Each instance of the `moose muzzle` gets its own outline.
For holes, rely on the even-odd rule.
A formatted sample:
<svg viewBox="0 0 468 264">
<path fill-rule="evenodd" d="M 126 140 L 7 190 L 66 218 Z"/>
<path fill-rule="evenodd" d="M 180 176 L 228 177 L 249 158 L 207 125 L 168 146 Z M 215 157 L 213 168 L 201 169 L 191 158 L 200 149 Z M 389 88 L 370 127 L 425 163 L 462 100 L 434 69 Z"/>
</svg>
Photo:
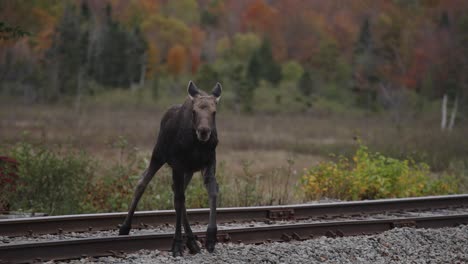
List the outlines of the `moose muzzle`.
<svg viewBox="0 0 468 264">
<path fill-rule="evenodd" d="M 207 127 L 201 127 L 196 130 L 197 137 L 199 141 L 205 142 L 209 140 L 211 133 L 211 129 Z"/>
</svg>

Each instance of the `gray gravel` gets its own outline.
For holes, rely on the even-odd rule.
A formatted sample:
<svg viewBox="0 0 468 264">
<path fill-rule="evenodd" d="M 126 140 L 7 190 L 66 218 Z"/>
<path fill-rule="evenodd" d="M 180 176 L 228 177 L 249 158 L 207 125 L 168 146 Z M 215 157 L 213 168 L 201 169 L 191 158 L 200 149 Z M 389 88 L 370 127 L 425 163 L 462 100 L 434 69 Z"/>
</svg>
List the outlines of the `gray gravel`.
<svg viewBox="0 0 468 264">
<path fill-rule="evenodd" d="M 66 263 L 192 263 L 321 263 L 455 263 L 468 263 L 468 226 L 461 226 L 454 228 L 432 229 L 423 229 L 403 228 L 391 230 L 378 235 L 335 238 L 322 237 L 301 242 L 279 243 L 272 243 L 260 245 L 226 244 L 218 244 L 215 253 L 211 254 L 203 250 L 202 254 L 192 255 L 187 254 L 183 257 L 173 258 L 168 252 L 152 251 L 143 250 L 133 254 L 129 254 L 121 258 L 109 257 L 94 259 L 83 259 L 71 261 Z"/>
</svg>

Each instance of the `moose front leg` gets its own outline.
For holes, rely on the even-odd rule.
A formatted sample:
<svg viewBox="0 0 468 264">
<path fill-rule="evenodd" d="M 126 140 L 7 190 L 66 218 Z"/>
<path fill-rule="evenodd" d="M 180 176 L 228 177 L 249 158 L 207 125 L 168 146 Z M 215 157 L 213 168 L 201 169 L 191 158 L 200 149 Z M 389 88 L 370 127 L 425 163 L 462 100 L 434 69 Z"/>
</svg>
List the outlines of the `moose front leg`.
<svg viewBox="0 0 468 264">
<path fill-rule="evenodd" d="M 214 160 L 208 168 L 204 172 L 204 183 L 209 195 L 209 203 L 210 209 L 209 220 L 207 230 L 205 245 L 206 248 L 210 253 L 214 251 L 215 246 L 216 242 L 217 229 L 216 216 L 217 198 L 218 190 L 218 186 L 215 175 L 216 171 L 216 161 Z"/>
<path fill-rule="evenodd" d="M 131 204 L 130 204 L 128 213 L 124 221 L 119 230 L 119 235 L 128 235 L 130 231 L 131 227 L 132 219 L 136 209 L 139 201 L 143 194 L 147 186 L 156 173 L 161 167 L 165 163 L 155 154 L 153 154 L 150 164 L 147 170 L 145 170 L 141 178 L 138 182 Z"/>
<path fill-rule="evenodd" d="M 189 250 L 191 254 L 201 253 L 200 252 L 200 248 L 197 243 L 197 241 L 194 235 L 190 226 L 188 217 L 187 216 L 186 208 L 184 205 L 183 210 L 183 216 L 182 214 L 184 228 L 186 237 L 187 238 L 186 243 L 187 247 Z M 193 176 L 193 173 L 186 173 L 184 179 L 184 191 L 185 191 Z"/>
</svg>

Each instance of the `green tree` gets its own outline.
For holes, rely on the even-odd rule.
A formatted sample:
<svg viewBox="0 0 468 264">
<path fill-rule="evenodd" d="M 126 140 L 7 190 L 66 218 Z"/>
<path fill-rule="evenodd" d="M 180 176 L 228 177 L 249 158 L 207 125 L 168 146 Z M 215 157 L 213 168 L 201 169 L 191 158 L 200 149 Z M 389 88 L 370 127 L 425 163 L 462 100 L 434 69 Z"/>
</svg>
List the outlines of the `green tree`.
<svg viewBox="0 0 468 264">
<path fill-rule="evenodd" d="M 119 23 L 112 18 L 112 10 L 109 4 L 106 9 L 106 17 L 103 31 L 93 50 L 91 63 L 89 73 L 97 82 L 110 87 L 128 87 L 133 83 L 138 82 L 141 78 L 145 63 L 144 57 L 146 45 L 138 27 L 132 31 L 128 31 Z"/>
<path fill-rule="evenodd" d="M 258 84 L 262 76 L 261 66 L 262 67 L 263 67 L 260 56 L 259 57 L 258 52 L 254 52 L 250 58 L 247 68 L 247 78 L 250 83 L 254 86 L 258 86 Z"/>
<path fill-rule="evenodd" d="M 232 56 L 239 59 L 243 61 L 247 60 L 253 53 L 254 51 L 260 47 L 261 43 L 261 41 L 259 37 L 254 33 L 238 33 L 234 35 L 233 40 L 233 44 L 231 49 L 232 51 Z"/>
<path fill-rule="evenodd" d="M 232 41 L 227 37 L 220 39 L 217 44 L 217 55 L 224 59 L 232 61 L 233 60 L 240 62 L 248 62 L 254 52 L 259 48 L 261 44 L 261 39 L 254 33 L 250 32 L 248 33 L 236 33 L 232 39 Z"/>
<path fill-rule="evenodd" d="M 368 17 L 366 17 L 363 22 L 360 29 L 359 36 L 354 48 L 354 54 L 362 54 L 371 50 L 372 40 L 370 29 L 370 22 Z"/>
<path fill-rule="evenodd" d="M 208 28 L 212 27 L 212 28 L 216 27 L 219 23 L 221 14 L 222 5 L 222 1 L 218 0 L 212 0 L 208 5 L 206 9 L 201 10 L 200 18 L 200 22 L 202 26 Z"/>
<path fill-rule="evenodd" d="M 0 39 L 6 40 L 11 39 L 20 38 L 22 37 L 31 35 L 31 33 L 20 28 L 21 27 L 16 26 L 12 26 L 2 21 L 0 21 Z"/>
<path fill-rule="evenodd" d="M 374 45 L 370 28 L 370 21 L 368 17 L 362 23 L 358 38 L 354 47 L 352 67 L 353 67 L 353 90 L 358 93 L 357 98 L 357 104 L 360 106 L 375 109 L 376 105 L 377 95 L 376 86 L 379 80 L 377 70 L 377 64 L 376 66 L 377 58 L 374 49 Z"/>
<path fill-rule="evenodd" d="M 71 95 L 76 93 L 79 79 L 79 73 L 81 68 L 85 63 L 88 51 L 89 33 L 88 22 L 89 24 L 89 15 L 85 6 L 78 10 L 74 5 L 68 4 L 65 8 L 61 21 L 58 23 L 52 45 L 47 54 L 52 66 L 54 88 L 47 90 L 45 95 L 47 100 L 56 100 L 60 94 L 65 94 Z"/>
<path fill-rule="evenodd" d="M 257 86 L 248 78 L 247 78 L 243 64 L 236 64 L 233 68 L 229 75 L 230 80 L 234 83 L 234 87 L 235 99 L 236 104 L 241 106 L 241 111 L 244 112 L 249 113 L 253 111 L 254 90 Z"/>
<path fill-rule="evenodd" d="M 278 84 L 281 79 L 281 68 L 278 63 L 274 60 L 270 41 L 264 40 L 258 51 L 258 55 L 261 63 L 261 77 L 266 80 L 267 80 L 274 84 Z"/>
<path fill-rule="evenodd" d="M 283 79 L 291 81 L 297 81 L 301 78 L 304 73 L 304 70 L 302 66 L 298 62 L 294 61 L 290 61 L 286 63 L 282 64 L 281 74 L 283 78 Z"/>
<path fill-rule="evenodd" d="M 200 68 L 195 79 L 195 84 L 196 82 L 197 86 L 204 90 L 209 91 L 211 90 L 217 80 L 219 80 L 219 75 L 213 68 L 210 64 L 203 64 Z"/>
<path fill-rule="evenodd" d="M 320 71 L 321 74 L 326 81 L 335 81 L 337 74 L 337 68 L 339 56 L 339 52 L 337 43 L 333 39 L 328 40 L 324 39 L 326 40 L 321 41 L 319 51 L 317 55 L 314 60 L 315 60 L 316 69 Z"/>
<path fill-rule="evenodd" d="M 146 62 L 146 53 L 147 45 L 146 41 L 143 36 L 139 27 L 135 27 L 133 30 L 127 33 L 127 50 L 125 56 L 127 61 L 126 66 L 126 72 L 128 75 L 128 79 L 129 83 L 141 83 L 144 79 L 145 68 Z"/>
<path fill-rule="evenodd" d="M 300 90 L 302 94 L 306 96 L 310 96 L 311 95 L 317 91 L 316 82 L 315 78 L 310 70 L 304 70 L 298 82 L 298 89 Z"/>
<path fill-rule="evenodd" d="M 468 83 L 466 79 L 466 76 L 468 76 L 468 46 L 465 44 L 468 43 L 468 14 L 464 14 L 458 21 L 457 25 L 457 29 L 458 33 L 457 43 L 460 48 L 459 49 L 460 67 L 461 76 L 465 76 L 465 77 L 465 81 L 460 83 L 460 100 L 464 100 L 460 104 L 461 111 L 468 112 L 468 107 L 465 106 L 468 105 Z"/>
<path fill-rule="evenodd" d="M 273 56 L 270 41 L 264 40 L 261 45 L 252 55 L 249 61 L 247 71 L 247 76 L 249 81 L 257 87 L 259 81 L 263 79 L 268 81 L 275 85 L 278 84 L 281 79 L 281 68 L 279 64 L 275 62 Z"/>
</svg>

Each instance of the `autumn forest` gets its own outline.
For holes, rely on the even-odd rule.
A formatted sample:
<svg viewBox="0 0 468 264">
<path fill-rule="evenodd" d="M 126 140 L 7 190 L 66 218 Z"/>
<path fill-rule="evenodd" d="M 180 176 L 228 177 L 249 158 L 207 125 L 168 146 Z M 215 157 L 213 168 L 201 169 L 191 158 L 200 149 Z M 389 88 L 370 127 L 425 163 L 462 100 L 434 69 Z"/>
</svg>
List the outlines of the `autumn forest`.
<svg viewBox="0 0 468 264">
<path fill-rule="evenodd" d="M 289 203 L 325 197 L 344 199 L 395 197 L 468 192 L 468 30 L 468 1 L 464 0 L 32 0 L 25 1 L 0 0 L 0 156 L 8 154 L 30 165 L 25 177 L 29 182 L 49 174 L 57 177 L 40 181 L 64 182 L 78 175 L 89 175 L 92 186 L 69 183 L 77 195 L 87 192 L 74 187 L 93 189 L 92 196 L 79 198 L 87 201 L 86 206 L 75 210 L 61 209 L 65 213 L 125 210 L 136 180 L 148 161 L 162 115 L 168 107 L 185 99 L 189 79 L 208 93 L 218 81 L 223 87 L 217 122 L 221 140 L 218 149 L 219 180 L 230 195 L 221 198 L 221 205 L 230 206 Z M 143 209 L 171 208 L 170 175 L 166 171 L 148 191 L 162 199 L 143 202 Z M 205 193 L 202 182 L 195 179 L 190 206 L 203 208 Z M 46 160 L 57 155 L 56 166 L 64 169 L 55 174 L 33 162 L 40 152 Z M 80 160 L 69 170 L 62 157 Z M 360 188 L 346 190 L 332 190 L 353 184 Z M 18 199 L 28 204 L 28 194 L 22 193 Z M 72 156 L 77 151 L 84 151 L 84 157 Z M 66 177 L 63 171 L 76 173 Z"/>
<path fill-rule="evenodd" d="M 191 0 L 169 1 L 160 0 L 60 1 L 2 1 L 0 11 L 3 25 L 17 27 L 29 33 L 23 38 L 10 37 L 8 32 L 2 32 L 0 58 L 1 94 L 20 96 L 29 102 L 53 102 L 64 96 L 80 97 L 109 89 L 151 89 L 156 98 L 159 90 L 170 89 L 177 94 L 187 79 L 194 78 L 203 88 L 220 79 L 228 88 L 229 106 L 240 111 L 252 111 L 256 88 L 272 89 L 280 103 L 284 94 L 274 88 L 286 90 L 296 100 L 295 109 L 303 111 L 322 100 L 359 107 L 366 107 L 372 110 L 391 108 L 402 101 L 401 97 L 421 96 L 428 100 L 448 100 L 450 106 L 455 100 L 460 107 L 466 101 L 467 73 L 468 5 L 466 1 L 414 0 L 409 1 L 389 0 L 376 1 L 362 0 L 347 1 L 253 0 Z"/>
</svg>

